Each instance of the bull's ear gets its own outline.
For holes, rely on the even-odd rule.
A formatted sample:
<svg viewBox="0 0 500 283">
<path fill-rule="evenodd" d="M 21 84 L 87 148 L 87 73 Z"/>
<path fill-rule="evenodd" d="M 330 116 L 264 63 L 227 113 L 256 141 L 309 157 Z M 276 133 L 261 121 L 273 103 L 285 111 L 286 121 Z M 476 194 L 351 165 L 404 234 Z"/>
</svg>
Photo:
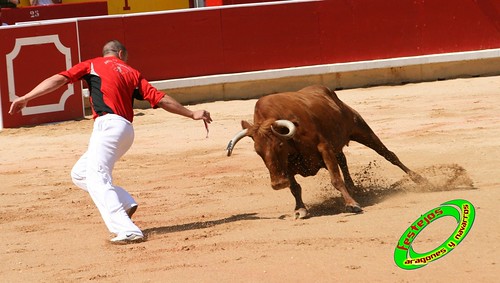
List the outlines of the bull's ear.
<svg viewBox="0 0 500 283">
<path fill-rule="evenodd" d="M 242 129 L 248 129 L 252 127 L 252 124 L 249 122 L 245 120 L 243 120 L 241 121 Z"/>
<path fill-rule="evenodd" d="M 242 119 L 241 123 L 243 130 L 246 130 L 246 136 L 248 136 L 254 139 L 253 135 L 255 130 L 253 127 L 253 124 L 247 121 L 243 120 Z"/>
</svg>

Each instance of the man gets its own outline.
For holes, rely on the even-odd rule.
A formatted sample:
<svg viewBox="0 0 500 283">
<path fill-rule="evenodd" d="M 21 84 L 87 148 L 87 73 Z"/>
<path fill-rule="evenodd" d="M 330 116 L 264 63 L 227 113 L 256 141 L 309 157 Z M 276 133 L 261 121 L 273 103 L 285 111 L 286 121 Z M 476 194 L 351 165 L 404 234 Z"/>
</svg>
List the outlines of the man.
<svg viewBox="0 0 500 283">
<path fill-rule="evenodd" d="M 3 22 L 1 14 L 2 14 L 1 10 L 3 9 L 1 8 L 16 8 L 19 3 L 19 0 L 0 0 L 0 26 L 5 26 L 9 25 L 7 23 Z"/>
<path fill-rule="evenodd" d="M 51 92 L 67 84 L 83 79 L 87 82 L 90 92 L 90 101 L 94 120 L 94 125 L 87 150 L 76 163 L 71 172 L 72 180 L 76 185 L 89 193 L 110 232 L 117 235 L 110 242 L 120 244 L 144 241 L 144 236 L 141 230 L 132 222 L 131 217 L 137 208 L 137 204 L 130 194 L 120 187 L 113 184 L 112 179 L 112 172 L 115 163 L 131 147 L 134 137 L 132 122 L 134 116 L 133 107 L 133 99 L 147 100 L 153 108 L 160 107 L 169 112 L 191 118 L 195 120 L 203 120 L 206 125 L 212 121 L 210 113 L 204 110 L 191 111 L 180 104 L 172 98 L 156 89 L 136 70 L 126 64 L 127 58 L 127 49 L 118 41 L 114 40 L 105 44 L 103 48 L 103 57 L 99 57 L 79 63 L 68 70 L 52 76 L 46 79 L 25 95 L 16 99 L 12 104 L 9 111 L 11 115 L 20 111 L 27 105 L 28 101 Z"/>
<path fill-rule="evenodd" d="M 30 0 L 30 5 L 33 6 L 44 6 L 46 5 L 59 4 L 63 2 L 60 0 Z"/>
<path fill-rule="evenodd" d="M 16 8 L 19 3 L 19 0 L 0 0 L 0 8 Z"/>
</svg>

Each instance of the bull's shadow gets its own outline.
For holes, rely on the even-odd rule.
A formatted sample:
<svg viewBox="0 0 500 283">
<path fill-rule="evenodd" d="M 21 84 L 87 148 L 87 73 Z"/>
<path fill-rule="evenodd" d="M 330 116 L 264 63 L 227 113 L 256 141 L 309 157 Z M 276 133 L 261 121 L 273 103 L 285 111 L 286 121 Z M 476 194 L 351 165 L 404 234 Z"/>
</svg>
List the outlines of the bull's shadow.
<svg viewBox="0 0 500 283">
<path fill-rule="evenodd" d="M 389 197 L 410 192 L 432 192 L 456 190 L 468 190 L 475 189 L 473 182 L 466 170 L 462 167 L 456 164 L 441 164 L 429 166 L 420 170 L 422 175 L 426 177 L 430 182 L 431 186 L 416 184 L 407 176 L 391 184 L 384 178 L 378 175 L 374 169 L 380 167 L 374 162 L 370 162 L 367 166 L 360 171 L 354 174 L 355 188 L 348 193 L 363 207 L 371 206 L 382 202 Z M 309 213 L 309 217 L 339 214 L 345 212 L 345 206 L 343 198 L 339 194 L 332 193 L 336 191 L 333 187 L 329 186 L 325 193 L 328 197 L 323 197 L 322 201 L 309 205 L 308 209 Z"/>
<path fill-rule="evenodd" d="M 166 234 L 192 230 L 199 230 L 233 222 L 258 220 L 267 219 L 283 219 L 287 217 L 284 215 L 276 218 L 262 217 L 258 216 L 258 213 L 243 213 L 216 220 L 200 221 L 183 224 L 149 228 L 143 230 L 144 235 L 147 237 L 158 234 Z M 343 198 L 339 196 L 337 197 L 333 196 L 326 199 L 320 203 L 316 203 L 308 206 L 308 214 L 307 218 L 311 217 L 340 214 L 345 212 L 345 206 Z M 398 190 L 391 192 L 390 190 L 378 188 L 372 190 L 371 189 L 362 188 L 351 194 L 363 207 L 373 205 L 383 200 L 384 197 L 399 192 Z"/>
<path fill-rule="evenodd" d="M 248 213 L 242 214 L 233 215 L 229 217 L 221 219 L 216 220 L 202 221 L 193 222 L 184 224 L 170 226 L 156 227 L 146 229 L 142 232 L 147 236 L 155 234 L 165 234 L 179 232 L 183 231 L 204 229 L 207 228 L 223 224 L 240 221 L 256 220 L 263 219 L 262 217 L 258 217 L 256 213 Z"/>
<path fill-rule="evenodd" d="M 359 203 L 362 208 L 374 205 L 383 202 L 387 198 L 404 192 L 403 191 L 392 186 L 368 186 L 370 187 L 357 186 L 355 190 L 349 193 Z M 340 196 L 336 196 L 332 191 L 332 197 L 326 197 L 321 201 L 307 205 L 308 211 L 308 217 L 324 216 L 341 214 L 346 212 L 344 199 Z"/>
</svg>

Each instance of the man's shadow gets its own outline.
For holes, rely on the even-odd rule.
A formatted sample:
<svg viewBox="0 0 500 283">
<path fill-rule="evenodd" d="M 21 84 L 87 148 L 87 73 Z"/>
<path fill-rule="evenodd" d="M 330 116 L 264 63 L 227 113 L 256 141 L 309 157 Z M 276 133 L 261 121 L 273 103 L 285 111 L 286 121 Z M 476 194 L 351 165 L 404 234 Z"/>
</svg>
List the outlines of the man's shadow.
<svg viewBox="0 0 500 283">
<path fill-rule="evenodd" d="M 203 229 L 220 225 L 234 222 L 267 219 L 278 219 L 282 220 L 289 217 L 293 217 L 290 215 L 281 215 L 274 218 L 256 216 L 259 214 L 257 213 L 244 213 L 230 216 L 226 218 L 215 220 L 200 221 L 183 224 L 149 228 L 142 231 L 146 237 L 157 234 L 166 234 L 184 231 Z M 314 217 L 340 214 L 345 212 L 345 205 L 342 197 L 331 197 L 320 203 L 313 204 L 307 208 L 309 212 L 308 217 Z M 381 190 L 366 190 L 353 193 L 357 200 L 363 207 L 373 205 L 379 202 L 384 198 L 397 192 L 386 190 L 381 194 Z"/>
<path fill-rule="evenodd" d="M 388 198 L 400 194 L 404 194 L 408 192 L 430 192 L 456 190 L 465 190 L 476 189 L 463 168 L 455 166 L 445 166 L 444 169 L 431 167 L 434 170 L 441 170 L 444 180 L 441 185 L 430 188 L 419 188 L 419 186 L 414 184 L 406 177 L 392 184 L 388 184 L 380 181 L 372 181 L 377 179 L 369 175 L 372 180 L 368 185 L 356 184 L 356 188 L 350 192 L 351 196 L 363 207 L 367 207 L 375 205 L 382 202 Z M 201 221 L 177 225 L 151 228 L 144 230 L 145 235 L 154 234 L 164 234 L 190 230 L 195 230 L 207 228 L 227 223 L 242 221 L 266 219 L 280 219 L 293 218 L 293 212 L 291 209 L 289 214 L 280 215 L 275 218 L 271 217 L 260 217 L 256 215 L 259 213 L 247 213 L 234 215 L 229 217 L 217 220 Z M 307 205 L 308 215 L 306 218 L 341 214 L 346 212 L 344 199 L 341 196 L 333 194 L 318 202 Z"/>
<path fill-rule="evenodd" d="M 150 235 L 157 234 L 165 234 L 179 232 L 183 231 L 204 229 L 207 228 L 223 224 L 235 222 L 252 220 L 267 219 L 262 217 L 257 216 L 257 213 L 247 213 L 241 214 L 233 215 L 229 217 L 221 219 L 215 220 L 201 221 L 182 224 L 170 226 L 156 227 L 145 229 L 143 232 L 146 237 Z"/>
<path fill-rule="evenodd" d="M 243 213 L 216 220 L 199 221 L 183 224 L 149 228 L 142 231 L 146 237 L 156 234 L 166 234 L 184 231 L 203 229 L 229 223 L 241 221 L 246 221 L 266 219 L 278 219 L 282 220 L 289 217 L 294 217 L 291 215 L 279 215 L 275 218 L 263 217 L 257 216 L 259 213 Z M 307 218 L 314 217 L 340 214 L 345 212 L 345 206 L 343 198 L 339 196 L 328 198 L 319 203 L 316 203 L 308 206 L 308 214 Z M 385 198 L 389 196 L 401 192 L 388 189 L 379 188 L 373 189 L 364 188 L 353 193 L 353 195 L 362 207 L 370 206 L 382 201 Z"/>
</svg>

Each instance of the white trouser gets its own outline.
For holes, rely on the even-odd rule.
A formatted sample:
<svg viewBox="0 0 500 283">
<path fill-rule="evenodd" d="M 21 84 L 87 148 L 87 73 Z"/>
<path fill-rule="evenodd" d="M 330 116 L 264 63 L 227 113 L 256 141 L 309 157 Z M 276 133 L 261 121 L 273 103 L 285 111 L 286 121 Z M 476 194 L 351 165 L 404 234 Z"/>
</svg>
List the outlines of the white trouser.
<svg viewBox="0 0 500 283">
<path fill-rule="evenodd" d="M 109 231 L 118 235 L 130 234 L 143 235 L 140 229 L 131 221 L 126 212 L 130 207 L 137 205 L 131 195 L 122 188 L 117 186 L 113 185 L 112 175 L 112 171 L 116 162 L 126 153 L 133 143 L 134 137 L 134 130 L 132 125 L 129 121 L 118 115 L 112 114 L 108 114 L 95 119 L 93 130 L 87 150 L 76 163 L 71 172 L 71 176 L 74 183 L 82 189 L 88 192 L 98 209 Z"/>
</svg>

